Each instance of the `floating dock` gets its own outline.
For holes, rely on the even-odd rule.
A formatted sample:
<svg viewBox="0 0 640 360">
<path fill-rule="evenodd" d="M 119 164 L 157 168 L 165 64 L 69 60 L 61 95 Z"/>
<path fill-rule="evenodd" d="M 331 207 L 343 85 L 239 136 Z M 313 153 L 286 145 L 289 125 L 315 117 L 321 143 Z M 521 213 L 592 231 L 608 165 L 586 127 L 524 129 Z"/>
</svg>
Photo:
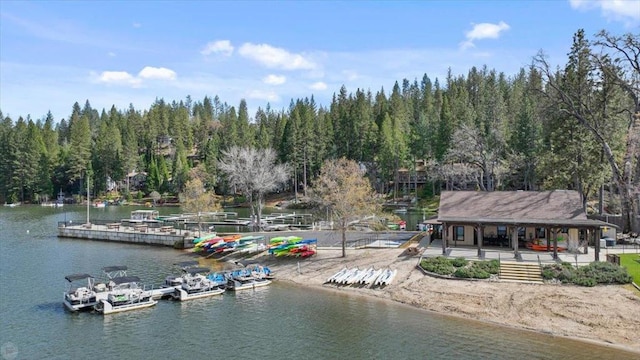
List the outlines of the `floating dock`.
<svg viewBox="0 0 640 360">
<path fill-rule="evenodd" d="M 176 229 L 171 226 L 152 226 L 155 224 L 117 223 L 93 224 L 79 224 L 68 222 L 58 222 L 58 236 L 60 237 L 104 241 L 165 246 L 177 248 L 189 248 L 193 246 L 194 232 L 188 230 Z"/>
</svg>

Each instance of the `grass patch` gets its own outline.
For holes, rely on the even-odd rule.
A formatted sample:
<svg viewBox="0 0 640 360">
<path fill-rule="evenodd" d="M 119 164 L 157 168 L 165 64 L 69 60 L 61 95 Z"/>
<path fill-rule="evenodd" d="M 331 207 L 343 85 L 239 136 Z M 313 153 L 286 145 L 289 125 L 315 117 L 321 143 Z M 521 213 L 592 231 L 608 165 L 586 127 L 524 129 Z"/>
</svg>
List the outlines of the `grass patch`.
<svg viewBox="0 0 640 360">
<path fill-rule="evenodd" d="M 620 260 L 620 265 L 626 267 L 627 271 L 631 276 L 636 284 L 640 285 L 640 254 L 635 253 L 633 254 L 619 254 Z"/>
</svg>

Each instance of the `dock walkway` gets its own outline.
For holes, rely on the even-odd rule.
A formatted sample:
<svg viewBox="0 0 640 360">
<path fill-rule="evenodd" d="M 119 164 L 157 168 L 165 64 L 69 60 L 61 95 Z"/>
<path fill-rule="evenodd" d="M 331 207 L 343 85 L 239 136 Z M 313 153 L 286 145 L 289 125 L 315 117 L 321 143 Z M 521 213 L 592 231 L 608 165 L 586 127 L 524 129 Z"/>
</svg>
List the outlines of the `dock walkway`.
<svg viewBox="0 0 640 360">
<path fill-rule="evenodd" d="M 58 236 L 60 237 L 93 240 L 155 245 L 175 247 L 189 247 L 193 246 L 192 241 L 195 235 L 193 231 L 178 229 L 166 226 L 150 226 L 150 224 L 130 223 L 132 224 L 118 223 L 92 224 L 80 224 L 60 222 L 58 225 Z"/>
</svg>

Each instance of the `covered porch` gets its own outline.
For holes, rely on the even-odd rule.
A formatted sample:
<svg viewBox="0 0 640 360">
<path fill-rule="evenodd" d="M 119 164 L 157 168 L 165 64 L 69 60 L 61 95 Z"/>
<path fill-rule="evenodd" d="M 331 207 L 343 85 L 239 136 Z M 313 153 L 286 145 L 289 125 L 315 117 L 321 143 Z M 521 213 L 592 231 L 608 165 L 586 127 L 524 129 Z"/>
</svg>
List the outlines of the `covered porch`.
<svg viewBox="0 0 640 360">
<path fill-rule="evenodd" d="M 558 254 L 567 251 L 573 253 L 588 253 L 588 246 L 592 245 L 595 250 L 595 259 L 599 261 L 600 239 L 603 228 L 617 226 L 598 220 L 588 219 L 583 208 L 580 193 L 570 190 L 554 190 L 552 191 L 500 191 L 490 192 L 468 191 L 446 191 L 442 193 L 437 220 L 442 224 L 442 254 L 446 254 L 448 249 L 463 247 L 476 249 L 478 256 L 482 256 L 484 249 L 492 247 L 507 249 L 513 253 L 512 258 L 520 259 L 524 250 L 552 253 L 554 259 L 558 259 Z"/>
<path fill-rule="evenodd" d="M 448 253 L 452 249 L 462 248 L 475 249 L 477 257 L 484 258 L 487 251 L 508 251 L 512 254 L 511 258 L 522 259 L 523 253 L 541 254 L 550 253 L 553 259 L 558 259 L 561 253 L 577 253 L 588 254 L 590 246 L 594 248 L 595 261 L 599 261 L 601 228 L 613 226 L 597 220 L 550 221 L 512 220 L 504 219 L 500 221 L 459 221 L 443 221 L 443 234 L 441 244 L 441 251 L 443 255 Z"/>
</svg>

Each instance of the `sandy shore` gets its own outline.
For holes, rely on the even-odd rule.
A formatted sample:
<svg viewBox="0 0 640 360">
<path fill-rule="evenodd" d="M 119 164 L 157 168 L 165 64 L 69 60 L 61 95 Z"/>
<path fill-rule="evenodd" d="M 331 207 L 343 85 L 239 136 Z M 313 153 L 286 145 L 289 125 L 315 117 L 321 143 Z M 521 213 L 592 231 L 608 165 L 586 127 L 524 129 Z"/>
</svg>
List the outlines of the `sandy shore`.
<svg viewBox="0 0 640 360">
<path fill-rule="evenodd" d="M 449 280 L 433 278 L 425 275 L 415 268 L 419 257 L 404 257 L 402 249 L 378 249 L 348 250 L 346 259 L 341 257 L 341 250 L 320 250 L 316 256 L 303 260 L 262 257 L 257 258 L 273 270 L 278 281 L 288 281 L 298 284 L 376 297 L 409 305 L 430 311 L 560 336 L 564 336 L 621 348 L 640 353 L 640 295 L 620 286 L 599 286 L 591 288 L 562 285 L 545 285 L 499 282 Z M 398 273 L 392 284 L 382 289 L 362 288 L 324 284 L 327 279 L 345 266 L 364 268 L 370 267 L 398 269 Z"/>
</svg>

